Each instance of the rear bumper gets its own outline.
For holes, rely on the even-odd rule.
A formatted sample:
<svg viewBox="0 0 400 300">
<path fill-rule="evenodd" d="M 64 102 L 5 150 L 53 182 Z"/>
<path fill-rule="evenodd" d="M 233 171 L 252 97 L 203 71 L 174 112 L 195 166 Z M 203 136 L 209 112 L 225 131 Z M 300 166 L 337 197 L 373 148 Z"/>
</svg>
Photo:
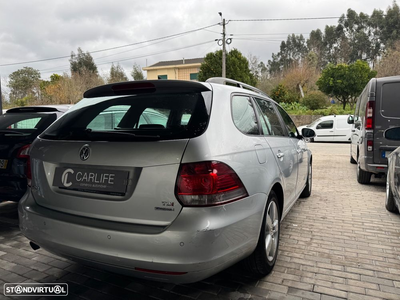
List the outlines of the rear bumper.
<svg viewBox="0 0 400 300">
<path fill-rule="evenodd" d="M 367 164 L 367 171 L 376 174 L 383 173 L 387 174 L 387 165 L 379 164 Z"/>
<path fill-rule="evenodd" d="M 86 218 L 87 222 L 74 223 L 68 221 L 68 216 L 73 220 L 77 217 L 65 214 L 61 221 L 58 217 L 52 217 L 51 210 L 38 206 L 28 190 L 20 202 L 19 211 L 20 229 L 26 237 L 50 252 L 86 264 L 97 266 L 112 271 L 130 275 L 140 278 L 178 283 L 185 283 L 198 281 L 208 277 L 224 269 L 249 255 L 254 249 L 257 243 L 262 220 L 266 196 L 262 194 L 255 195 L 220 207 L 202 208 L 183 208 L 181 213 L 171 225 L 160 233 L 154 234 L 137 233 L 126 230 L 126 223 L 123 231 L 119 231 L 115 225 L 112 229 L 94 227 L 90 226 L 90 219 Z M 182 272 L 182 275 L 175 275 L 138 271 L 137 268 L 168 272 Z M 43 214 L 44 209 L 50 213 Z"/>
</svg>

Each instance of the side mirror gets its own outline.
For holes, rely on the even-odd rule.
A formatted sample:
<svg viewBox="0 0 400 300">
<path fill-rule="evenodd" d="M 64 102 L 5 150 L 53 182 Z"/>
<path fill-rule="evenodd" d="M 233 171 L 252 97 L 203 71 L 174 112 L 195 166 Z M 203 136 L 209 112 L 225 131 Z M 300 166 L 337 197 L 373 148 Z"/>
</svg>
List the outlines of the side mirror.
<svg viewBox="0 0 400 300">
<path fill-rule="evenodd" d="M 302 136 L 305 138 L 312 138 L 316 136 L 316 134 L 314 130 L 309 128 L 303 128 L 301 131 Z"/>
<path fill-rule="evenodd" d="M 354 124 L 354 116 L 350 115 L 347 119 L 347 123 L 350 124 Z"/>
</svg>

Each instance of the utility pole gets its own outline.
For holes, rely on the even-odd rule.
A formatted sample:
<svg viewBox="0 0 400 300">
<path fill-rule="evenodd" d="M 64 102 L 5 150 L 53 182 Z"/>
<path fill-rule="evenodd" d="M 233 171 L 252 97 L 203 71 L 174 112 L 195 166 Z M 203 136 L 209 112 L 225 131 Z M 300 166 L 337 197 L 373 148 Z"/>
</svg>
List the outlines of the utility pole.
<svg viewBox="0 0 400 300">
<path fill-rule="evenodd" d="M 227 22 L 226 21 L 222 16 L 222 12 L 219 12 L 219 14 L 222 20 L 223 31 L 222 32 L 222 39 L 216 39 L 218 45 L 221 46 L 222 46 L 222 77 L 225 78 L 226 78 L 226 44 L 230 44 L 232 42 L 232 38 L 230 38 L 226 39 L 226 30 L 225 30 Z"/>
<path fill-rule="evenodd" d="M 225 29 L 225 20 L 223 17 L 222 27 L 223 25 L 222 42 L 222 77 L 225 78 L 226 78 L 226 43 L 225 34 L 226 36 Z M 221 12 L 221 16 L 222 18 L 222 14 Z"/>
</svg>

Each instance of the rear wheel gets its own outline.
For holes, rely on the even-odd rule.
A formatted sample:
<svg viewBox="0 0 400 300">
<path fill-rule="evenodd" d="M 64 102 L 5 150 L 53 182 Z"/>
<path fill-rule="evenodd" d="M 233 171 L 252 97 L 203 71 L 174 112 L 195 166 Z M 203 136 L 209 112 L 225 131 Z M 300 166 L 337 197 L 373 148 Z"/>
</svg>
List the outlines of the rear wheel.
<svg viewBox="0 0 400 300">
<path fill-rule="evenodd" d="M 395 206 L 395 201 L 390 184 L 389 169 L 388 172 L 386 180 L 386 191 L 385 206 L 388 211 L 392 212 L 396 212 L 398 211 L 396 205 Z"/>
<path fill-rule="evenodd" d="M 267 203 L 267 207 L 264 215 L 263 222 L 257 246 L 253 253 L 249 257 L 244 260 L 245 267 L 254 274 L 261 275 L 266 275 L 271 272 L 275 264 L 277 257 L 279 245 L 280 229 L 280 216 L 278 199 L 274 191 L 271 191 Z"/>
<path fill-rule="evenodd" d="M 370 183 L 371 173 L 363 170 L 360 167 L 360 162 L 358 159 L 357 166 L 357 181 L 361 184 L 366 184 Z"/>
<path fill-rule="evenodd" d="M 352 157 L 352 148 L 350 144 L 350 163 L 355 164 L 358 162 Z"/>
<path fill-rule="evenodd" d="M 308 168 L 308 175 L 306 185 L 304 189 L 300 195 L 301 198 L 306 198 L 310 196 L 311 195 L 312 185 L 312 166 L 311 161 Z"/>
</svg>

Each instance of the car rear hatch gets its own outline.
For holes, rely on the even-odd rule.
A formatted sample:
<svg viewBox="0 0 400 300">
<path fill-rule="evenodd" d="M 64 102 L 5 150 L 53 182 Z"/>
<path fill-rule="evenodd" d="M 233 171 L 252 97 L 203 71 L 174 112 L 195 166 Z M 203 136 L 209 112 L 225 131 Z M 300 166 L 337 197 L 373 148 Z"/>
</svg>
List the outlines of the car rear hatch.
<svg viewBox="0 0 400 300">
<path fill-rule="evenodd" d="M 42 134 L 32 147 L 31 154 L 33 196 L 39 205 L 58 211 L 91 218 L 128 223 L 159 226 L 166 226 L 172 222 L 180 212 L 181 207 L 175 196 L 175 183 L 181 160 L 189 139 L 201 135 L 207 127 L 210 111 L 211 91 L 204 85 L 199 83 L 178 81 L 145 81 L 147 82 L 123 83 L 99 87 L 85 93 L 85 98 Z"/>
<path fill-rule="evenodd" d="M 387 164 L 387 156 L 399 146 L 400 146 L 400 141 L 392 137 L 387 138 L 385 133 L 389 128 L 400 127 L 400 101 L 399 97 L 400 91 L 400 77 L 395 77 L 390 81 L 377 81 L 377 93 L 376 98 L 381 100 L 375 102 L 375 106 L 376 113 L 374 123 L 374 163 L 379 164 Z"/>
</svg>

